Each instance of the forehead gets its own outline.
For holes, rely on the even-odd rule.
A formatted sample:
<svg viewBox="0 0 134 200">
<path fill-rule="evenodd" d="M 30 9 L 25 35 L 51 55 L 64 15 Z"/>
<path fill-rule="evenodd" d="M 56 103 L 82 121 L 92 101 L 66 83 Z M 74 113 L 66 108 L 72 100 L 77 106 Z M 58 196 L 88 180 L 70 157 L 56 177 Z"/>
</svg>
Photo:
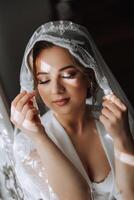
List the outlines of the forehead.
<svg viewBox="0 0 134 200">
<path fill-rule="evenodd" d="M 36 70 L 38 71 L 42 70 L 44 71 L 55 70 L 59 70 L 63 67 L 70 65 L 74 66 L 78 66 L 78 64 L 75 59 L 69 52 L 67 49 L 58 46 L 54 46 L 42 50 L 38 56 L 36 60 Z"/>
</svg>

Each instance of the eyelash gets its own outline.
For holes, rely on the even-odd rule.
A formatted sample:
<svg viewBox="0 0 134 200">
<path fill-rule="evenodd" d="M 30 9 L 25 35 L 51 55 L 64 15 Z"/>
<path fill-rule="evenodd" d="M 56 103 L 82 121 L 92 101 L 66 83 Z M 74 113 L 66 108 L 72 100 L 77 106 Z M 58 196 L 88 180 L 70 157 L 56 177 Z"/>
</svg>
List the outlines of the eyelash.
<svg viewBox="0 0 134 200">
<path fill-rule="evenodd" d="M 67 79 L 71 78 L 75 78 L 73 77 L 77 74 L 75 73 L 70 74 L 72 73 L 65 75 L 60 76 L 63 78 L 67 78 Z"/>
<path fill-rule="evenodd" d="M 49 80 L 46 81 L 42 81 L 38 80 L 38 84 L 45 84 L 49 82 Z"/>
<path fill-rule="evenodd" d="M 66 79 L 70 79 L 74 78 L 77 73 L 75 72 L 71 73 L 69 75 L 69 73 L 66 75 L 62 75 L 61 77 Z M 38 80 L 38 84 L 46 84 L 51 80 L 44 81 Z"/>
</svg>

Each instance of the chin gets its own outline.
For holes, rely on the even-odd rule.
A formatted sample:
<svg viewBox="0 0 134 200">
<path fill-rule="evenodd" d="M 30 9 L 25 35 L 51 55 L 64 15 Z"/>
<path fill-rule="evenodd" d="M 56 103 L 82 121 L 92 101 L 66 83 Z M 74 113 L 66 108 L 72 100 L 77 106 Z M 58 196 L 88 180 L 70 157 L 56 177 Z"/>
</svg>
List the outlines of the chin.
<svg viewBox="0 0 134 200">
<path fill-rule="evenodd" d="M 78 109 L 80 109 L 80 107 L 76 107 L 76 104 L 75 106 L 71 105 L 67 105 L 67 106 L 60 107 L 56 108 L 58 107 L 53 107 L 52 110 L 58 114 L 64 115 L 68 115 L 72 114 L 77 113 Z"/>
<path fill-rule="evenodd" d="M 71 113 L 71 109 L 67 108 L 58 108 L 60 109 L 55 108 L 51 110 L 53 110 L 53 111 L 59 114 L 70 114 Z"/>
</svg>

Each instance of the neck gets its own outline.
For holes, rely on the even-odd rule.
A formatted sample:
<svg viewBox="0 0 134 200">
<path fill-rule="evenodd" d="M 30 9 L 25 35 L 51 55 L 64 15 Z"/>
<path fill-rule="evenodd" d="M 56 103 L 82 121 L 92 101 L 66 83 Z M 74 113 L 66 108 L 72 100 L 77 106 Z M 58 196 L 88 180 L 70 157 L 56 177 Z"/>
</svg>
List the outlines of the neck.
<svg viewBox="0 0 134 200">
<path fill-rule="evenodd" d="M 69 135 L 82 135 L 89 119 L 89 112 L 90 114 L 89 108 L 85 105 L 83 105 L 83 106 L 73 112 L 73 111 L 69 114 L 63 114 L 65 115 L 61 114 L 55 113 L 54 114 L 57 119 L 62 125 Z"/>
</svg>

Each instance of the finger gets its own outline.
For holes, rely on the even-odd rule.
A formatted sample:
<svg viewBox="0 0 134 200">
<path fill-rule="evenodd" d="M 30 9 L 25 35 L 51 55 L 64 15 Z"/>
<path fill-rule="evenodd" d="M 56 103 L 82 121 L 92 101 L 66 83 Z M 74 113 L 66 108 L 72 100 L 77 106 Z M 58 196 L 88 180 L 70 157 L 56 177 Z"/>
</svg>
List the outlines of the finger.
<svg viewBox="0 0 134 200">
<path fill-rule="evenodd" d="M 17 102 L 28 92 L 24 91 L 20 93 L 14 98 L 14 99 L 11 104 L 11 106 L 16 107 Z"/>
<path fill-rule="evenodd" d="M 122 112 L 122 111 L 117 105 L 112 102 L 108 100 L 105 100 L 102 104 L 104 108 L 106 108 L 110 110 L 115 116 L 120 117 L 122 116 L 120 116 Z"/>
<path fill-rule="evenodd" d="M 108 108 L 104 107 L 101 111 L 102 115 L 106 117 L 107 119 L 114 120 L 115 118 L 115 117 L 113 113 L 114 112 L 111 112 Z"/>
<path fill-rule="evenodd" d="M 121 110 L 126 110 L 126 105 L 120 100 L 122 99 L 119 99 L 116 95 L 112 94 L 107 96 L 103 99 L 105 99 L 105 98 L 111 101 L 117 105 Z"/>
<path fill-rule="evenodd" d="M 118 96 L 113 95 L 111 98 L 112 102 L 113 102 L 119 107 L 120 107 L 121 110 L 125 111 L 126 109 L 126 105 L 121 101 L 122 100 L 117 97 Z"/>
<path fill-rule="evenodd" d="M 99 118 L 100 120 L 104 125 L 109 123 L 109 119 L 105 116 L 102 114 L 102 116 L 101 114 Z"/>
<path fill-rule="evenodd" d="M 12 112 L 11 117 L 12 118 L 10 118 L 12 122 L 16 125 L 17 122 L 18 124 L 18 120 L 19 121 L 21 117 L 21 113 L 18 111 L 14 109 L 14 112 Z"/>
<path fill-rule="evenodd" d="M 26 91 L 22 91 L 24 92 L 19 93 L 12 102 L 11 105 L 11 115 L 15 112 L 15 108 L 17 103 L 26 93 Z"/>
<path fill-rule="evenodd" d="M 35 108 L 34 107 L 27 103 L 27 104 L 24 105 L 22 111 L 20 112 L 20 116 L 18 121 L 18 125 L 19 123 L 21 125 L 26 117 L 26 115 L 29 109 Z"/>
<path fill-rule="evenodd" d="M 10 115 L 12 118 L 12 114 L 13 115 L 15 111 L 15 108 L 12 104 L 11 107 Z"/>
<path fill-rule="evenodd" d="M 29 121 L 33 121 L 35 116 L 38 116 L 38 112 L 36 108 L 32 108 L 28 110 L 26 114 L 25 119 L 27 119 Z"/>
<path fill-rule="evenodd" d="M 11 121 L 15 123 L 16 125 L 16 123 L 20 125 L 23 121 L 24 120 L 29 109 L 34 108 L 32 103 L 30 101 L 29 105 L 28 103 L 23 106 L 22 111 L 19 111 L 13 107 L 11 115 Z"/>
<path fill-rule="evenodd" d="M 38 121 L 34 121 L 34 116 L 38 117 L 36 116 L 38 116 L 38 112 L 37 109 L 33 108 L 34 109 L 29 109 L 27 113 L 26 112 L 26 116 L 22 124 L 23 127 L 30 131 L 36 132 L 37 130 L 37 128 L 36 123 L 39 122 L 39 118 Z"/>
<path fill-rule="evenodd" d="M 33 93 L 29 93 L 25 94 L 17 103 L 16 108 L 17 111 L 21 111 L 26 103 L 28 103 L 29 100 L 32 99 L 35 94 Z"/>
</svg>

